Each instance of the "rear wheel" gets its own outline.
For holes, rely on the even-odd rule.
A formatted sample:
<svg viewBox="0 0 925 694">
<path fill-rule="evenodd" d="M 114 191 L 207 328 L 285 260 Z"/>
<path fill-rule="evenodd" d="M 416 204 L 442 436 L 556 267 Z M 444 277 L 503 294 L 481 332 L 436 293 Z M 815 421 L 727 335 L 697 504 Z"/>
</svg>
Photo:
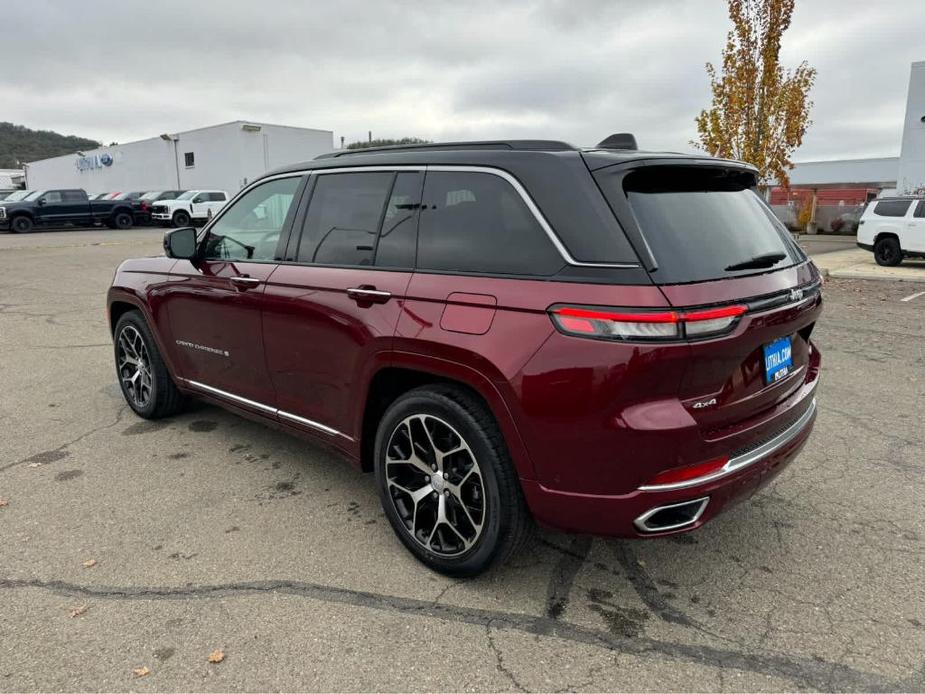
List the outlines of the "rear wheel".
<svg viewBox="0 0 925 694">
<path fill-rule="evenodd" d="M 22 215 L 13 218 L 11 222 L 11 230 L 16 233 L 26 233 L 32 231 L 34 224 L 32 218 Z"/>
<path fill-rule="evenodd" d="M 882 266 L 895 266 L 901 263 L 903 255 L 898 239 L 894 237 L 886 237 L 878 240 L 874 247 L 874 256 L 877 263 Z"/>
<path fill-rule="evenodd" d="M 189 226 L 190 222 L 190 216 L 186 211 L 180 210 L 173 214 L 172 220 L 174 227 L 184 227 Z"/>
<path fill-rule="evenodd" d="M 519 548 L 528 536 L 532 523 L 501 433 L 491 414 L 481 402 L 461 389 L 450 386 L 421 387 L 408 392 L 391 405 L 380 422 L 376 438 L 375 461 L 377 485 L 383 509 L 399 539 L 414 556 L 434 570 L 453 576 L 476 575 L 503 561 Z"/>
<path fill-rule="evenodd" d="M 113 225 L 116 229 L 125 230 L 131 228 L 133 225 L 133 218 L 131 214 L 125 211 L 116 213 L 113 217 Z"/>
<path fill-rule="evenodd" d="M 173 382 L 162 359 L 147 323 L 140 311 L 135 310 L 126 312 L 116 324 L 114 346 L 116 366 L 121 390 L 126 401 L 136 414 L 145 419 L 157 419 L 171 415 L 182 409 L 184 398 Z"/>
</svg>

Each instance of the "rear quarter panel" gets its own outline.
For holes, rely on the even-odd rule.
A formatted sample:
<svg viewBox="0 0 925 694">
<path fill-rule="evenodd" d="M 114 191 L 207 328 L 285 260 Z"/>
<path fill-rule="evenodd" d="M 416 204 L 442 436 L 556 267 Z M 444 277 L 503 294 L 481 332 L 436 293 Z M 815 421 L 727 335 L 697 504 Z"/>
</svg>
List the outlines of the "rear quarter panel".
<svg viewBox="0 0 925 694">
<path fill-rule="evenodd" d="M 573 440 L 576 433 L 567 431 L 577 406 L 600 427 L 601 412 L 595 412 L 587 390 L 623 369 L 633 356 L 632 350 L 615 350 L 612 344 L 564 337 L 555 330 L 546 310 L 557 302 L 610 306 L 665 307 L 668 302 L 654 286 L 603 285 L 422 273 L 413 275 L 397 325 L 395 346 L 397 364 L 432 372 L 467 383 L 484 397 L 500 425 L 521 478 L 535 480 L 541 460 L 543 466 L 556 465 L 545 446 L 548 439 L 536 433 L 553 426 L 564 441 Z M 561 448 L 552 457 L 566 465 Z M 596 353 L 584 359 L 581 352 Z"/>
</svg>

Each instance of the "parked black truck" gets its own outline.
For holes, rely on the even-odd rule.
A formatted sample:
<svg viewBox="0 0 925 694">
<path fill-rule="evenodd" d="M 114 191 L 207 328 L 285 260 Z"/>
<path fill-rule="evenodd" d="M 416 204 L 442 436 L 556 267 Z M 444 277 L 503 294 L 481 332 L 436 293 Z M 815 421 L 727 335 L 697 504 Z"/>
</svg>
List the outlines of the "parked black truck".
<svg viewBox="0 0 925 694">
<path fill-rule="evenodd" d="M 123 229 L 129 228 L 135 223 L 132 201 L 124 200 L 90 200 L 83 189 L 60 189 L 43 191 L 26 199 L 8 203 L 0 199 L 0 229 L 23 233 L 31 231 L 35 226 L 92 226 L 104 224 L 112 228 Z"/>
</svg>

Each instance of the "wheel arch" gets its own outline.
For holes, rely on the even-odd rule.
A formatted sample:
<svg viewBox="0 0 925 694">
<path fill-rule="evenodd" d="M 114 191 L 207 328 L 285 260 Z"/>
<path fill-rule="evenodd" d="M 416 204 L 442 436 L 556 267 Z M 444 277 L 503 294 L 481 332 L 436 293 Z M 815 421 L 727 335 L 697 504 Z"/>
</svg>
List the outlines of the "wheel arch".
<svg viewBox="0 0 925 694">
<path fill-rule="evenodd" d="M 124 290 L 113 288 L 109 291 L 107 302 L 107 312 L 109 320 L 110 333 L 113 339 L 115 338 L 115 328 L 118 320 L 126 313 L 135 309 L 141 313 L 150 330 L 162 359 L 170 375 L 176 382 L 178 373 L 174 364 L 172 351 L 166 349 L 161 335 L 146 303 L 134 295 Z"/>
<path fill-rule="evenodd" d="M 878 231 L 874 238 L 874 244 L 885 238 L 893 238 L 897 240 L 902 247 L 902 243 L 898 233 L 889 229 L 888 231 Z"/>
<path fill-rule="evenodd" d="M 450 385 L 466 391 L 484 405 L 494 417 L 500 428 L 519 477 L 529 479 L 534 479 L 533 466 L 512 415 L 499 389 L 490 379 L 469 366 L 436 358 L 409 354 L 395 359 L 375 372 L 368 382 L 358 428 L 360 443 L 359 452 L 361 469 L 368 472 L 373 469 L 375 436 L 378 424 L 388 407 L 403 394 L 415 388 L 427 385 Z"/>
</svg>

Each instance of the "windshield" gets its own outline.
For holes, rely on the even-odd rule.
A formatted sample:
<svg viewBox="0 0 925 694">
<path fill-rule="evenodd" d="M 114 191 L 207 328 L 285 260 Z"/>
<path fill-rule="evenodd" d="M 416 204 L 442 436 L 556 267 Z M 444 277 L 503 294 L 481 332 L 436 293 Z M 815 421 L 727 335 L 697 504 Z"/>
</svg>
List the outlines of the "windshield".
<svg viewBox="0 0 925 694">
<path fill-rule="evenodd" d="M 152 200 L 158 197 L 161 193 L 160 191 L 156 191 L 154 192 L 150 192 L 143 195 L 141 197 L 142 200 Z"/>
<path fill-rule="evenodd" d="M 5 198 L 5 201 L 16 201 L 25 199 L 29 195 L 35 191 L 22 190 L 18 190 L 20 191 L 15 191 Z"/>
<path fill-rule="evenodd" d="M 186 200 L 191 199 L 197 195 L 199 191 L 188 191 L 175 198 L 181 200 Z"/>
<path fill-rule="evenodd" d="M 750 187 L 754 182 L 752 172 L 715 167 L 668 166 L 653 166 L 637 169 L 624 177 L 612 176 L 599 177 L 607 196 L 625 195 L 644 240 L 654 257 L 657 268 L 651 275 L 656 282 L 670 284 L 710 280 L 781 269 L 803 261 L 803 256 L 778 220 Z M 622 177 L 622 190 L 614 190 Z"/>
<path fill-rule="evenodd" d="M 46 191 L 40 190 L 32 191 L 22 199 L 25 200 L 33 200 L 37 198 L 42 195 Z"/>
</svg>

